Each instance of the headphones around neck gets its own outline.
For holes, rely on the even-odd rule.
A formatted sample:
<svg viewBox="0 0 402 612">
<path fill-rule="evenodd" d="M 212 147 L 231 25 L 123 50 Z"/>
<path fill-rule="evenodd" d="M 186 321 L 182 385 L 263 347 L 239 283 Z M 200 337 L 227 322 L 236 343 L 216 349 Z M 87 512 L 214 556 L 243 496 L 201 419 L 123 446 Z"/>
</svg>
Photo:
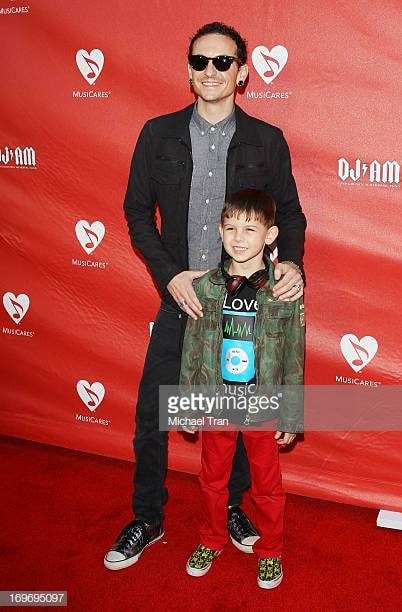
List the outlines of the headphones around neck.
<svg viewBox="0 0 402 612">
<path fill-rule="evenodd" d="M 221 261 L 220 267 L 225 283 L 226 290 L 231 296 L 235 296 L 240 292 L 243 287 L 247 285 L 253 289 L 257 290 L 264 286 L 269 281 L 269 261 L 264 255 L 265 268 L 257 271 L 249 277 L 238 275 L 231 275 L 225 270 L 223 258 Z"/>
</svg>

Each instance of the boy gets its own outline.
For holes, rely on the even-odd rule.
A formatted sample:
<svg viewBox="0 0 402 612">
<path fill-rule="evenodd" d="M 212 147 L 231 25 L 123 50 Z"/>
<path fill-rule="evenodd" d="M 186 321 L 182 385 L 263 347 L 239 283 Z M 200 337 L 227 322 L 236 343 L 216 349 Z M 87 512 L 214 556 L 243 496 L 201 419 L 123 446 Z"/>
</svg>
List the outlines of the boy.
<svg viewBox="0 0 402 612">
<path fill-rule="evenodd" d="M 275 203 L 270 196 L 259 190 L 247 189 L 235 194 L 227 201 L 222 211 L 219 230 L 225 250 L 229 257 L 220 267 L 202 277 L 197 288 L 197 295 L 203 307 L 203 317 L 188 320 L 184 341 L 181 374 L 181 385 L 228 385 L 232 386 L 301 385 L 303 381 L 304 351 L 304 311 L 301 299 L 293 302 L 282 302 L 273 296 L 272 289 L 274 283 L 273 266 L 263 251 L 277 238 L 278 228 L 274 225 Z M 248 413 L 243 421 L 242 431 L 251 470 L 251 493 L 256 505 L 256 523 L 260 535 L 252 549 L 258 556 L 258 586 L 268 590 L 279 585 L 283 577 L 281 558 L 283 539 L 283 521 L 285 498 L 281 482 L 278 447 L 290 444 L 301 429 L 301 401 L 290 401 L 280 408 L 280 421 L 276 432 L 259 422 L 263 416 Z M 201 543 L 188 560 L 186 568 L 188 574 L 199 577 L 207 573 L 227 542 L 227 527 L 228 483 L 239 431 L 203 431 L 200 480 L 205 516 L 200 532 Z M 254 418 L 254 428 L 247 428 Z"/>
</svg>

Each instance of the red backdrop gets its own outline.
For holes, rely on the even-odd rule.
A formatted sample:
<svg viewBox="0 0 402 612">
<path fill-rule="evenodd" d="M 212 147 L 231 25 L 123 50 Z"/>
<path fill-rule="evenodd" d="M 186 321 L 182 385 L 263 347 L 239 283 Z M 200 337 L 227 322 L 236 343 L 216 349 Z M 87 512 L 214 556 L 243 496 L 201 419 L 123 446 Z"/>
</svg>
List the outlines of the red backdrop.
<svg viewBox="0 0 402 612">
<path fill-rule="evenodd" d="M 250 78 L 245 93 L 236 100 L 246 111 L 282 128 L 292 150 L 295 177 L 309 225 L 306 246 L 307 382 L 313 384 L 398 384 L 402 367 L 399 306 L 402 297 L 399 163 L 401 159 L 399 132 L 401 124 L 399 34 L 400 4 L 398 0 L 347 3 L 328 0 L 256 1 L 222 0 L 188 5 L 184 0 L 135 2 L 116 0 L 112 3 L 74 0 L 68 2 L 0 0 L 0 26 L 3 51 L 0 142 L 1 222 L 1 280 L 0 343 L 2 356 L 1 431 L 12 435 L 131 460 L 131 440 L 137 387 L 158 297 L 148 273 L 130 247 L 122 207 L 131 154 L 141 126 L 148 118 L 180 108 L 191 102 L 185 59 L 189 36 L 204 22 L 221 19 L 237 27 L 249 40 Z M 402 433 L 401 432 L 308 432 L 296 448 L 282 457 L 285 485 L 290 492 L 398 510 L 402 505 Z M 170 467 L 193 472 L 198 470 L 199 446 L 173 432 L 170 447 Z M 270 69 L 271 78 L 259 76 Z"/>
</svg>

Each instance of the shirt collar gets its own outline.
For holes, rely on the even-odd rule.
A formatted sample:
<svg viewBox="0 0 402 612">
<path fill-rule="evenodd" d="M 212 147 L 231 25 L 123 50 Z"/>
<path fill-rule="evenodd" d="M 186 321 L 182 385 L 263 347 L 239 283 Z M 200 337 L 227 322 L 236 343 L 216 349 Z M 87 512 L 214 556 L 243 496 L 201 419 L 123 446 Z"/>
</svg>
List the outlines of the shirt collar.
<svg viewBox="0 0 402 612">
<path fill-rule="evenodd" d="M 206 133 L 213 127 L 217 130 L 223 135 L 231 128 L 235 125 L 235 108 L 233 108 L 230 114 L 225 118 L 219 122 L 215 124 L 210 123 L 200 115 L 197 109 L 197 104 L 195 104 L 193 110 L 192 117 L 192 121 L 198 129 L 200 133 Z"/>
</svg>

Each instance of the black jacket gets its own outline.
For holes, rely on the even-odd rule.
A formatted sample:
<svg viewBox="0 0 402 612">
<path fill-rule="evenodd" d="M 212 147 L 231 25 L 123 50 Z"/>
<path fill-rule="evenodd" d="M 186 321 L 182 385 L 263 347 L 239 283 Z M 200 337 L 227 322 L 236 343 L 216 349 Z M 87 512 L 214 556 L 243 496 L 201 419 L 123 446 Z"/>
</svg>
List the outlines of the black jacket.
<svg viewBox="0 0 402 612">
<path fill-rule="evenodd" d="M 188 268 L 187 226 L 189 197 L 192 173 L 192 160 L 189 124 L 193 110 L 193 104 L 182 110 L 149 120 L 144 126 L 139 137 L 132 160 L 124 207 L 132 242 L 144 258 L 161 293 L 169 297 L 166 286 L 175 275 Z M 229 147 L 227 161 L 226 194 L 230 194 L 242 188 L 254 188 L 264 190 L 274 198 L 277 204 L 276 222 L 279 228 L 278 249 L 280 261 L 290 260 L 302 267 L 303 246 L 306 221 L 299 202 L 296 186 L 292 175 L 289 149 L 280 129 L 248 115 L 237 104 L 235 108 L 236 130 Z M 161 221 L 159 232 L 155 218 L 155 207 L 158 202 Z"/>
</svg>

